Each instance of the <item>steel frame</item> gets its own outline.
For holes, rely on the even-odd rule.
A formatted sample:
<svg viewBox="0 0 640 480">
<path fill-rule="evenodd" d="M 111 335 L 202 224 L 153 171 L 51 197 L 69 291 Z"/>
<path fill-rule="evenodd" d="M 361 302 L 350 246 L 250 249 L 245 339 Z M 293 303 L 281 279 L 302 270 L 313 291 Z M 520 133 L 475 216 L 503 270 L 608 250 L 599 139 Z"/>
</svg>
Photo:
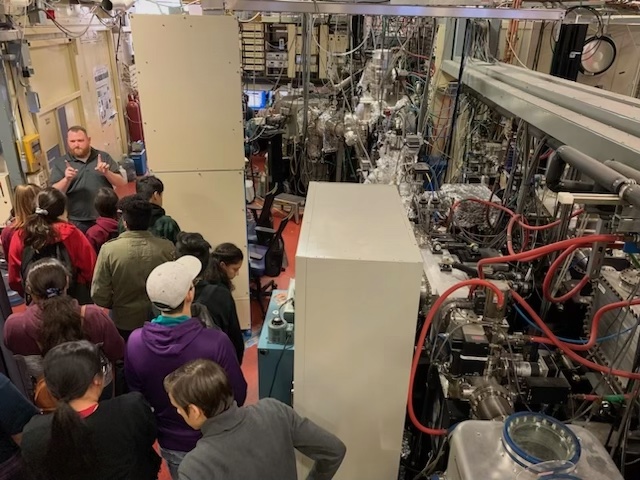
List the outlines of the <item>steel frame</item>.
<svg viewBox="0 0 640 480">
<path fill-rule="evenodd" d="M 448 18 L 516 19 L 523 20 L 542 20 L 549 21 L 562 20 L 565 14 L 564 10 L 558 9 L 537 8 L 533 9 L 529 8 L 517 9 L 446 5 L 405 5 L 355 2 L 351 3 L 324 1 L 257 0 L 202 0 L 202 11 L 211 11 L 230 10 L 234 11 L 327 14 L 373 15 L 392 16 L 406 16 Z M 443 0 L 443 4 L 452 0 Z"/>
<path fill-rule="evenodd" d="M 640 168 L 640 120 L 634 113 L 640 104 L 637 100 L 570 82 L 571 88 L 567 88 L 564 81 L 551 76 L 503 64 L 470 63 L 465 66 L 462 78 L 463 84 L 481 97 L 486 102 L 497 107 L 500 111 L 521 119 L 539 131 L 548 135 L 559 143 L 569 145 L 600 161 L 614 159 L 635 168 Z M 456 79 L 459 72 L 459 61 L 448 60 L 442 63 L 443 71 Z M 543 87 L 545 79 L 547 88 Z"/>
</svg>

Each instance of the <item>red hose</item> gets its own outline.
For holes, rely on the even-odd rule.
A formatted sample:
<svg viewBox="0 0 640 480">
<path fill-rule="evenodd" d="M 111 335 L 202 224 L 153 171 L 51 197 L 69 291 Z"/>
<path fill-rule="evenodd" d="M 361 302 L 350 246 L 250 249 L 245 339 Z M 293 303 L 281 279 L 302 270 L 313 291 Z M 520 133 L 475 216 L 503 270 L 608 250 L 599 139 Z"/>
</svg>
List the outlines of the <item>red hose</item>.
<svg viewBox="0 0 640 480">
<path fill-rule="evenodd" d="M 571 247 L 575 245 L 581 245 L 590 244 L 598 242 L 613 242 L 620 238 L 614 235 L 590 235 L 586 236 L 565 240 L 513 255 L 509 255 L 505 256 L 488 258 L 479 260 L 477 265 L 479 277 L 484 278 L 483 266 L 491 264 L 513 262 L 531 261 L 555 251 Z"/>
<path fill-rule="evenodd" d="M 640 298 L 629 301 L 623 301 L 611 303 L 600 308 L 594 315 L 592 322 L 589 340 L 584 344 L 574 344 L 561 342 L 564 346 L 564 348 L 568 348 L 574 351 L 586 351 L 594 347 L 597 342 L 599 324 L 604 314 L 615 309 L 633 306 L 640 305 Z M 550 338 L 534 336 L 530 338 L 535 343 L 555 344 Z"/>
<path fill-rule="evenodd" d="M 558 339 L 530 305 L 516 292 L 511 289 L 511 297 L 521 306 L 522 306 L 543 332 L 554 345 L 560 349 L 571 359 L 593 370 L 603 373 L 636 380 L 640 380 L 640 373 L 636 373 L 623 370 L 613 369 L 597 364 L 582 357 L 573 350 L 565 343 Z M 592 330 L 591 337 L 593 337 L 595 331 L 597 336 L 597 331 Z M 631 301 L 631 304 L 636 301 L 640 303 L 640 299 Z M 616 304 L 611 304 L 606 307 L 611 307 Z M 626 305 L 630 303 L 628 302 L 621 302 Z M 605 308 L 604 306 L 595 315 Z M 596 316 L 594 316 L 594 326 L 595 324 Z M 573 347 L 581 347 L 579 344 Z M 603 311 L 600 316 L 605 313 Z"/>
<path fill-rule="evenodd" d="M 468 199 L 457 200 L 451 207 L 449 216 L 447 220 L 447 225 L 449 225 L 453 219 L 454 212 L 461 203 L 468 202 L 478 203 L 480 204 L 498 209 L 503 211 L 507 213 L 511 216 L 516 215 L 513 211 L 499 204 L 498 204 L 484 200 L 472 198 L 466 198 Z"/>
<path fill-rule="evenodd" d="M 555 227 L 559 225 L 562 221 L 562 218 L 548 224 L 534 226 L 526 224 L 520 224 L 522 228 L 533 231 L 539 231 Z M 586 210 L 583 209 L 578 209 L 571 214 L 568 218 L 572 218 L 581 214 Z"/>
<path fill-rule="evenodd" d="M 589 275 L 584 275 L 578 284 L 568 292 L 559 297 L 553 297 L 551 292 L 552 284 L 556 271 L 565 261 L 578 247 L 578 245 L 574 245 L 561 253 L 551 265 L 548 270 L 543 282 L 543 294 L 546 300 L 553 303 L 561 303 L 567 301 L 582 290 L 586 286 L 590 279 Z"/>
<path fill-rule="evenodd" d="M 457 200 L 451 207 L 450 214 L 446 224 L 449 224 L 453 218 L 453 213 L 462 202 L 472 202 L 481 204 L 490 207 L 498 209 L 506 213 L 512 217 L 507 228 L 507 234 L 508 238 L 511 237 L 514 224 L 517 222 L 519 226 L 528 231 L 539 231 L 549 229 L 558 226 L 562 222 L 562 218 L 548 224 L 533 226 L 526 223 L 526 219 L 508 208 L 490 201 L 472 198 L 468 198 L 467 199 Z M 584 213 L 584 209 L 579 209 L 571 214 L 569 218 L 572 218 L 581 214 Z M 510 254 L 515 255 L 510 241 L 508 239 L 507 246 Z M 528 243 L 528 233 L 525 237 L 523 244 L 523 251 Z"/>
<path fill-rule="evenodd" d="M 499 306 L 504 305 L 504 294 L 499 290 L 497 286 L 488 281 L 479 279 L 470 279 L 456 284 L 445 291 L 435 302 L 430 308 L 421 331 L 413 358 L 410 376 L 408 399 L 407 404 L 409 417 L 414 426 L 420 431 L 429 435 L 442 436 L 447 434 L 447 429 L 435 429 L 427 427 L 421 424 L 415 413 L 412 400 L 416 372 L 424 345 L 428 331 L 436 314 L 446 299 L 454 292 L 462 288 L 469 286 L 483 286 L 491 289 L 495 292 Z"/>
<path fill-rule="evenodd" d="M 548 224 L 533 226 L 526 223 L 526 219 L 520 215 L 513 215 L 507 227 L 507 248 L 510 255 L 514 255 L 517 253 L 513 250 L 512 239 L 513 228 L 517 222 L 522 229 L 524 229 L 525 233 L 523 242 L 522 251 L 525 251 L 528 244 L 529 238 L 528 231 L 539 231 L 544 230 L 558 226 L 562 220 L 560 219 Z M 572 213 L 569 218 L 572 218 L 581 214 L 584 213 L 584 209 L 579 209 Z"/>
<path fill-rule="evenodd" d="M 565 294 L 559 297 L 553 297 L 551 292 L 552 282 L 555 275 L 556 271 L 560 266 L 580 245 L 574 245 L 563 252 L 558 257 L 550 266 L 543 282 L 543 294 L 546 300 L 552 303 L 561 303 L 568 300 L 578 293 L 589 283 L 590 279 L 589 275 L 584 275 L 583 277 L 575 287 Z M 580 238 L 589 238 L 587 237 L 577 237 Z M 614 249 L 617 246 L 613 245 Z"/>
<path fill-rule="evenodd" d="M 637 391 L 636 393 L 630 393 L 618 395 L 613 394 L 609 395 L 582 394 L 575 394 L 574 398 L 585 401 L 599 402 L 604 400 L 608 397 L 620 397 L 626 400 L 628 400 L 636 395 L 637 395 Z"/>
<path fill-rule="evenodd" d="M 528 226 L 520 221 L 522 215 L 514 215 L 510 220 L 507 227 L 507 247 L 509 255 L 514 255 L 518 254 L 513 250 L 512 235 L 513 237 L 513 228 L 517 222 L 518 222 L 521 227 Z M 523 230 L 524 238 L 522 244 L 522 251 L 525 251 L 528 245 L 529 235 L 527 230 Z"/>
</svg>

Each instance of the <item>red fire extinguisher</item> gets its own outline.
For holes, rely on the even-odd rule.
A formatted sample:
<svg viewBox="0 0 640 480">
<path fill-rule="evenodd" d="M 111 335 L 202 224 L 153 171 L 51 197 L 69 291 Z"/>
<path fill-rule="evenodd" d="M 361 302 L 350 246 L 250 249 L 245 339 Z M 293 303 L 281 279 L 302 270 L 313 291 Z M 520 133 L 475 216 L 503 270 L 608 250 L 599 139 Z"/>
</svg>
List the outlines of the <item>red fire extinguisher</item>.
<svg viewBox="0 0 640 480">
<path fill-rule="evenodd" d="M 140 104 L 137 96 L 133 94 L 128 94 L 128 102 L 126 106 L 126 111 L 127 115 L 129 136 L 131 142 L 144 141 L 143 124 L 141 114 Z"/>
</svg>

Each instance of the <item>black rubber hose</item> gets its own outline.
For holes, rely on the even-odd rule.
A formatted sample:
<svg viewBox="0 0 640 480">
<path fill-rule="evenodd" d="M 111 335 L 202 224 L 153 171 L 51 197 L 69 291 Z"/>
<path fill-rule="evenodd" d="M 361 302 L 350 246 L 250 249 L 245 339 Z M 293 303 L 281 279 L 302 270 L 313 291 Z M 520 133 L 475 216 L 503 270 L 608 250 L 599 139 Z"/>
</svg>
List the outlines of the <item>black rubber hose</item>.
<svg viewBox="0 0 640 480">
<path fill-rule="evenodd" d="M 546 185 L 548 189 L 556 193 L 562 191 L 576 193 L 590 193 L 594 191 L 595 184 L 589 182 L 569 180 L 562 180 L 566 164 L 566 162 L 556 153 L 549 158 L 546 176 Z"/>
</svg>

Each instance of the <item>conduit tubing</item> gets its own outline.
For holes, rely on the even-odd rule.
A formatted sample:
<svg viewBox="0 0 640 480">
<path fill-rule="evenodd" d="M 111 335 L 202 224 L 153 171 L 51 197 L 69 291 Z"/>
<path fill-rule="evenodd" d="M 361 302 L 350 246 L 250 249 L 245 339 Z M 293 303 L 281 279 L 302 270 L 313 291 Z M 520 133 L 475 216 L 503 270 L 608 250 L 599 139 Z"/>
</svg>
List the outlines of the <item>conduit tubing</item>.
<svg viewBox="0 0 640 480">
<path fill-rule="evenodd" d="M 513 255 L 498 257 L 487 258 L 479 260 L 477 266 L 479 277 L 484 278 L 483 266 L 498 263 L 531 261 L 553 252 L 571 247 L 575 245 L 581 246 L 587 244 L 591 244 L 599 242 L 614 242 L 621 237 L 614 235 L 607 235 L 602 234 L 598 235 L 591 235 L 565 240 Z"/>
<path fill-rule="evenodd" d="M 447 430 L 430 428 L 423 425 L 418 419 L 415 413 L 413 403 L 413 392 L 416 373 L 428 331 L 436 315 L 449 296 L 456 291 L 462 288 L 471 286 L 475 287 L 482 286 L 491 289 L 496 295 L 498 306 L 503 307 L 505 300 L 503 292 L 495 285 L 487 280 L 475 279 L 470 279 L 456 284 L 445 291 L 435 302 L 429 310 L 422 328 L 420 334 L 413 358 L 410 376 L 409 388 L 407 404 L 409 417 L 414 426 L 422 432 L 429 435 L 442 436 L 447 434 Z"/>
<path fill-rule="evenodd" d="M 590 361 L 581 356 L 573 350 L 566 344 L 557 338 L 535 311 L 516 291 L 510 291 L 512 297 L 529 315 L 536 323 L 552 343 L 554 345 L 565 353 L 571 359 L 593 370 L 604 374 L 637 380 L 640 380 L 640 373 L 636 373 L 623 370 L 609 368 Z"/>
<path fill-rule="evenodd" d="M 556 150 L 556 154 L 560 159 L 595 181 L 599 185 L 609 191 L 617 194 L 623 199 L 635 206 L 640 208 L 640 189 L 633 180 L 610 167 L 591 157 L 586 155 L 574 148 L 565 145 L 560 147 Z"/>
<path fill-rule="evenodd" d="M 630 179 L 634 180 L 638 183 L 640 183 L 640 171 L 637 170 L 627 165 L 614 160 L 605 160 L 604 165 L 609 167 Z"/>
<path fill-rule="evenodd" d="M 592 348 L 597 344 L 597 339 L 599 324 L 604 314 L 612 310 L 638 305 L 640 305 L 640 299 L 634 299 L 636 300 L 615 302 L 601 307 L 594 315 L 592 322 L 590 336 L 588 342 L 581 344 L 576 344 L 563 342 L 558 339 L 564 347 L 576 351 L 587 351 Z M 550 338 L 536 336 L 531 337 L 531 341 L 538 343 L 551 344 L 555 344 Z"/>
</svg>

